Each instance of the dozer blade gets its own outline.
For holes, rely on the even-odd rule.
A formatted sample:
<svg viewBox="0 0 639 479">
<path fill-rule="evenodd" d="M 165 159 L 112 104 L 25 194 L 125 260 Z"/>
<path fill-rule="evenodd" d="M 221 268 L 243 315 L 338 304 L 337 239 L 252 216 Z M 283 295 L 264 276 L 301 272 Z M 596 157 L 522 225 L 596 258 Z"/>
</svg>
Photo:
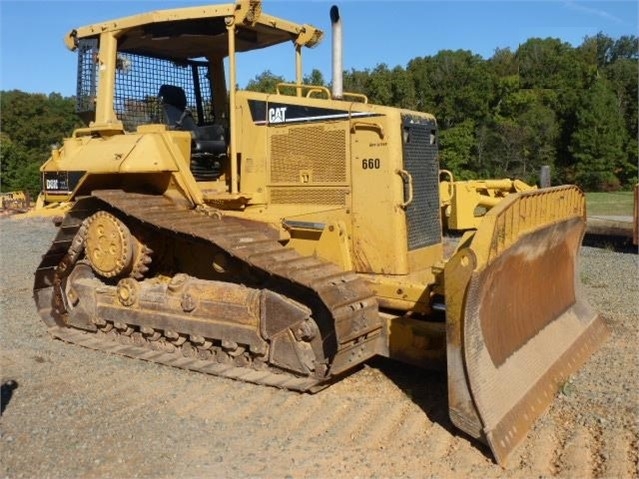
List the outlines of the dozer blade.
<svg viewBox="0 0 639 479">
<path fill-rule="evenodd" d="M 578 369 L 599 346 L 608 333 L 604 323 L 580 294 L 578 268 L 579 251 L 585 228 L 585 198 L 577 187 L 557 187 L 511 195 L 487 214 L 473 238 L 452 257 L 445 270 L 447 297 L 447 343 L 450 417 L 457 427 L 488 443 L 498 463 L 503 465 L 512 451 L 525 437 L 535 421 L 553 400 L 557 391 L 572 373 Z"/>
</svg>

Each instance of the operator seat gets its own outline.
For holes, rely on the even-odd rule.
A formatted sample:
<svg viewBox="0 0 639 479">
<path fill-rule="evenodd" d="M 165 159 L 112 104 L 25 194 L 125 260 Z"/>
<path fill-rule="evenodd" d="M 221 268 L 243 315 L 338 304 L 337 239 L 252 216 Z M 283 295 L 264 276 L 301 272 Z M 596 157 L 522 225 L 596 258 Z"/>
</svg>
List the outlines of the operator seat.
<svg viewBox="0 0 639 479">
<path fill-rule="evenodd" d="M 187 99 L 184 90 L 178 86 L 165 84 L 160 87 L 158 95 L 161 102 L 164 122 L 170 129 L 190 131 L 192 136 L 191 155 L 191 170 L 197 181 L 209 181 L 217 179 L 221 174 L 221 161 L 227 157 L 227 147 L 226 134 L 223 126 L 218 124 L 198 126 L 192 113 L 187 106 Z"/>
<path fill-rule="evenodd" d="M 162 104 L 162 109 L 164 116 L 164 123 L 173 129 L 177 129 L 190 131 L 194 131 L 197 127 L 196 123 L 191 112 L 187 107 L 187 102 L 186 95 L 183 89 L 177 86 L 164 84 L 160 88 L 158 95 Z"/>
</svg>

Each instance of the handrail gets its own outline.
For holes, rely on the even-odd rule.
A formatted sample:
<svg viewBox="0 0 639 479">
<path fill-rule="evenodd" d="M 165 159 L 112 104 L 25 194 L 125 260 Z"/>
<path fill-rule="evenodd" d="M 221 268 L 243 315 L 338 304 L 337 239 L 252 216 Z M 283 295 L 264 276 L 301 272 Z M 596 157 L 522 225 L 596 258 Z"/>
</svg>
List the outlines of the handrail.
<svg viewBox="0 0 639 479">
<path fill-rule="evenodd" d="M 355 133 L 358 128 L 368 129 L 372 129 L 377 130 L 380 138 L 383 139 L 385 135 L 383 126 L 379 123 L 375 122 L 353 121 L 351 124 L 351 133 Z"/>
<path fill-rule="evenodd" d="M 396 169 L 396 173 L 402 178 L 403 182 L 407 183 L 408 189 L 408 196 L 401 204 L 400 202 L 400 207 L 403 209 L 407 208 L 412 202 L 414 193 L 413 192 L 413 180 L 412 176 L 408 171 L 401 169 Z"/>
<path fill-rule="evenodd" d="M 332 93 L 327 87 L 319 85 L 284 82 L 279 82 L 276 86 L 276 94 L 281 95 L 290 95 L 282 91 L 282 88 L 289 88 L 295 91 L 295 94 L 291 93 L 290 96 L 297 96 L 297 91 L 299 90 L 306 91 L 305 96 L 310 99 L 316 93 L 323 93 L 326 97 L 329 100 L 333 99 Z M 352 98 L 350 99 L 366 104 L 368 103 L 368 98 L 365 94 L 348 92 L 342 92 L 342 99 Z"/>
<path fill-rule="evenodd" d="M 297 90 L 297 89 L 308 90 L 305 96 L 309 97 L 315 92 L 321 92 L 326 94 L 327 99 L 331 99 L 331 94 L 329 89 L 325 87 L 317 85 L 301 84 L 295 83 L 281 82 L 276 85 L 276 94 L 280 95 L 284 93 L 279 89 L 284 88 L 291 88 Z"/>
<path fill-rule="evenodd" d="M 368 98 L 365 94 L 348 92 L 343 92 L 341 97 L 345 98 L 350 97 L 355 99 L 359 99 L 363 102 L 361 103 L 367 104 L 368 102 Z"/>
</svg>

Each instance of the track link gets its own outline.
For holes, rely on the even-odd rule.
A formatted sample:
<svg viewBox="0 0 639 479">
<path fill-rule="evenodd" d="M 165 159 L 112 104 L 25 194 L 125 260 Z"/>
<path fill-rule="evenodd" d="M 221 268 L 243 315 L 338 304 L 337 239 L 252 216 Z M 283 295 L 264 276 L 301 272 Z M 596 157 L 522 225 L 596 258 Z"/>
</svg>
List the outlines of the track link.
<svg viewBox="0 0 639 479">
<path fill-rule="evenodd" d="M 375 297 L 362 279 L 355 274 L 341 271 L 337 266 L 315 257 L 304 257 L 292 249 L 282 246 L 273 230 L 266 224 L 213 214 L 206 210 L 196 210 L 181 206 L 162 196 L 126 193 L 116 189 L 93 192 L 93 198 L 81 199 L 64 219 L 57 236 L 37 271 L 34 286 L 34 294 L 40 314 L 54 337 L 83 346 L 182 368 L 254 383 L 301 391 L 314 391 L 325 387 L 331 379 L 380 352 L 382 326 Z M 174 347 L 159 352 L 152 341 L 140 340 L 141 334 L 137 333 L 137 344 L 121 344 L 112 323 L 94 332 L 80 330 L 69 325 L 65 317 L 64 296 L 61 285 L 78 259 L 84 219 L 103 209 L 111 210 L 122 218 L 134 219 L 149 229 L 170 237 L 179 237 L 206 243 L 223 251 L 249 271 L 258 272 L 268 279 L 266 287 L 309 307 L 321 332 L 323 356 L 322 365 L 310 376 L 297 376 L 263 362 L 258 369 L 248 359 L 246 367 L 240 362 L 215 362 L 215 354 L 187 357 Z M 125 324 L 124 337 L 132 332 Z"/>
<path fill-rule="evenodd" d="M 110 353 L 175 367 L 257 384 L 299 391 L 315 392 L 326 386 L 318 382 L 316 378 L 310 377 L 300 377 L 272 369 L 257 370 L 232 364 L 224 364 L 208 360 L 184 357 L 178 351 L 170 352 L 153 350 L 144 345 L 122 344 L 115 335 L 99 334 L 83 331 L 75 328 L 61 327 L 53 327 L 48 330 L 53 337 L 91 349 L 104 351 Z"/>
</svg>

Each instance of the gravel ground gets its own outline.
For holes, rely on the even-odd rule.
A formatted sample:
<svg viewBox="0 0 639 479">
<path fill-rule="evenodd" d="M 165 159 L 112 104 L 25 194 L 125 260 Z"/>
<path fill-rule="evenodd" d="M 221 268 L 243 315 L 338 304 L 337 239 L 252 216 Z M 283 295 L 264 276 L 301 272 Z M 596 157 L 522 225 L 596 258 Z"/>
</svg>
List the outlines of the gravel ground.
<svg viewBox="0 0 639 479">
<path fill-rule="evenodd" d="M 447 417 L 445 374 L 424 371 L 378 359 L 317 395 L 306 395 L 246 384 L 97 352 L 51 339 L 38 318 L 31 296 L 33 272 L 55 233 L 50 220 L 1 218 L 0 227 L 2 293 L 0 301 L 0 375 L 4 386 L 0 422 L 0 477 L 267 477 L 637 477 L 639 407 L 638 368 L 639 310 L 638 255 L 584 247 L 581 260 L 581 279 L 593 305 L 603 313 L 612 335 L 598 353 L 568 382 L 547 413 L 540 419 L 507 468 L 495 465 L 487 448 L 455 430 Z"/>
</svg>

